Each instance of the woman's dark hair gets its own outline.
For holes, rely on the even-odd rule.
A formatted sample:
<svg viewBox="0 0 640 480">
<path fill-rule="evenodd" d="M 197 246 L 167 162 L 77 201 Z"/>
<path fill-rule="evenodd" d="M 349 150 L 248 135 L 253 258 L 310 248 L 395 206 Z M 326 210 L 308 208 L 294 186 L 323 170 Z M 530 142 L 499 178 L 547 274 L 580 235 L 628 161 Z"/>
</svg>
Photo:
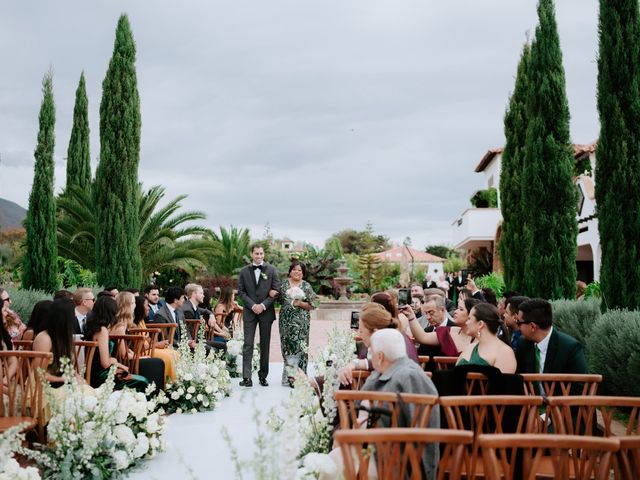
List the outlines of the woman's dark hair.
<svg viewBox="0 0 640 480">
<path fill-rule="evenodd" d="M 51 306 L 55 302 L 50 300 L 41 300 L 35 304 L 30 316 L 28 323 L 28 328 L 34 331 L 34 338 L 40 332 L 48 329 L 48 327 Z M 70 299 L 67 297 L 60 297 L 54 301 L 57 301 L 63 299 Z"/>
<path fill-rule="evenodd" d="M 212 310 L 211 305 L 211 301 L 212 297 L 211 290 L 208 288 L 203 288 L 203 299 L 202 303 L 198 305 L 200 308 L 204 308 L 208 310 Z"/>
<path fill-rule="evenodd" d="M 114 298 L 110 296 L 99 296 L 96 300 L 92 310 L 86 321 L 84 332 L 84 338 L 89 341 L 93 341 L 93 336 L 100 331 L 102 327 L 108 328 L 116 323 L 117 304 Z"/>
<path fill-rule="evenodd" d="M 61 358 L 66 357 L 71 361 L 73 357 L 73 337 L 75 317 L 75 305 L 73 301 L 67 298 L 61 298 L 53 301 L 49 311 L 49 319 L 46 330 L 51 340 L 52 348 L 53 360 L 49 368 L 52 373 L 61 374 L 61 366 L 60 362 Z"/>
<path fill-rule="evenodd" d="M 218 303 L 227 306 L 231 304 L 233 297 L 233 288 L 230 286 L 226 286 L 221 289 Z"/>
<path fill-rule="evenodd" d="M 4 323 L 4 313 L 1 309 L 2 305 L 0 302 L 0 316 L 2 317 L 0 323 L 0 339 L 3 341 L 0 344 L 0 350 L 4 350 L 3 343 L 7 350 L 12 350 L 13 346 L 11 337 L 5 327 Z"/>
<path fill-rule="evenodd" d="M 146 299 L 142 296 L 135 296 L 135 306 L 133 314 L 134 316 L 133 322 L 137 327 L 141 321 L 146 320 L 145 313 L 145 303 Z"/>
<path fill-rule="evenodd" d="M 494 290 L 488 287 L 486 287 L 481 289 L 486 301 L 487 302 L 497 307 L 497 298 L 496 294 Z"/>
<path fill-rule="evenodd" d="M 302 262 L 297 260 L 293 260 L 290 265 L 288 272 L 289 276 L 294 267 L 299 266 L 301 267 L 303 279 L 306 275 L 306 265 Z"/>
<path fill-rule="evenodd" d="M 371 297 L 371 302 L 376 303 L 381 305 L 390 313 L 393 318 L 398 319 L 398 311 L 396 303 L 393 298 L 389 293 L 383 292 L 376 292 Z"/>
<path fill-rule="evenodd" d="M 502 323 L 497 307 L 489 303 L 484 302 L 480 302 L 473 307 L 474 315 L 477 321 L 483 321 L 492 334 L 497 335 L 499 329 L 502 325 Z"/>
<path fill-rule="evenodd" d="M 467 313 L 471 312 L 471 309 L 480 303 L 481 303 L 481 301 L 477 299 L 473 298 L 468 298 L 464 300 L 465 309 L 467 310 Z"/>
</svg>

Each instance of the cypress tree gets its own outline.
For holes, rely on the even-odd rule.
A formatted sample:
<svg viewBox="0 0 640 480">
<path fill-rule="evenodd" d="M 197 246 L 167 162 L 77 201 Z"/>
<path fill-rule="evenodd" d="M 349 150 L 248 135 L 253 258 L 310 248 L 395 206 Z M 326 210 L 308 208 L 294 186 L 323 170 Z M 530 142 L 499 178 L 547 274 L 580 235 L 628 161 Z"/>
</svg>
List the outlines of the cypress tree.
<svg viewBox="0 0 640 480">
<path fill-rule="evenodd" d="M 73 118 L 73 125 L 67 153 L 66 188 L 67 190 L 75 186 L 84 190 L 91 188 L 92 177 L 90 163 L 90 135 L 88 113 L 88 99 L 86 94 L 85 79 L 84 74 L 82 72 L 76 92 L 76 97 Z"/>
<path fill-rule="evenodd" d="M 103 92 L 100 107 L 100 158 L 94 187 L 96 204 L 96 250 L 97 282 L 103 285 L 132 286 L 136 287 L 141 285 L 141 258 L 139 246 L 139 195 L 138 174 L 141 120 L 135 65 L 135 44 L 127 16 L 122 14 L 117 25 L 113 54 L 103 84 Z"/>
<path fill-rule="evenodd" d="M 503 220 L 499 249 L 504 269 L 504 277 L 506 285 L 509 290 L 524 291 L 525 259 L 522 249 L 522 235 L 524 211 L 522 207 L 522 186 L 521 177 L 524 164 L 524 152 L 527 124 L 526 101 L 528 89 L 528 71 L 530 59 L 530 46 L 527 42 L 523 48 L 517 72 L 514 90 L 504 117 L 504 127 L 506 142 L 502 157 L 500 184 L 500 203 Z"/>
<path fill-rule="evenodd" d="M 596 198 L 601 251 L 600 283 L 605 305 L 609 308 L 640 309 L 640 250 L 637 242 L 640 237 L 640 218 L 638 212 L 640 201 L 640 36 L 638 0 L 601 0 L 599 18 L 599 44 L 597 100 L 601 128 L 597 147 L 596 180 Z"/>
<path fill-rule="evenodd" d="M 52 73 L 48 71 L 43 80 L 43 99 L 39 114 L 39 129 L 35 154 L 34 178 L 25 222 L 26 236 L 26 249 L 23 261 L 22 283 L 24 288 L 39 289 L 49 292 L 55 291 L 57 287 L 57 264 L 56 213 L 54 193 L 54 183 L 55 107 L 53 95 Z"/>
<path fill-rule="evenodd" d="M 528 118 L 522 179 L 522 205 L 525 213 L 523 251 L 525 258 L 525 291 L 528 295 L 551 299 L 575 297 L 577 224 L 576 215 L 576 191 L 573 182 L 573 153 L 569 130 L 569 111 L 565 88 L 565 78 L 555 16 L 553 0 L 540 0 L 538 6 L 539 21 L 531 48 L 527 102 L 527 114 Z"/>
</svg>

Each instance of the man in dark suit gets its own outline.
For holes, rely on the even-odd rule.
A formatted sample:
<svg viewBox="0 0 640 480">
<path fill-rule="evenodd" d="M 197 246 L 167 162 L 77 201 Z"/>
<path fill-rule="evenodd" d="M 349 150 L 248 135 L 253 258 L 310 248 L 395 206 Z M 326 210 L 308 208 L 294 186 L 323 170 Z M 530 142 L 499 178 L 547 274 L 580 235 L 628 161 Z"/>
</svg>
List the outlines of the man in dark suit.
<svg viewBox="0 0 640 480">
<path fill-rule="evenodd" d="M 165 293 L 165 304 L 158 310 L 150 324 L 157 323 L 177 323 L 178 326 L 174 335 L 173 344 L 174 348 L 178 348 L 182 333 L 182 327 L 184 324 L 184 314 L 181 309 L 184 301 L 185 290 L 176 286 L 172 286 L 167 289 Z M 185 328 L 184 334 L 188 337 L 189 348 L 194 348 L 196 342 L 192 339 L 188 328 Z"/>
<path fill-rule="evenodd" d="M 582 345 L 574 338 L 553 328 L 552 323 L 552 307 L 548 301 L 541 299 L 530 299 L 519 304 L 518 323 L 521 333 L 521 338 L 516 349 L 517 373 L 562 373 L 583 374 L 587 373 L 587 365 Z"/>
<path fill-rule="evenodd" d="M 238 293 L 243 302 L 243 318 L 244 334 L 243 357 L 243 379 L 240 383 L 241 386 L 252 387 L 251 366 L 255 337 L 255 332 L 258 325 L 260 332 L 260 367 L 258 373 L 260 385 L 268 386 L 267 378 L 269 366 L 269 350 L 272 324 L 275 319 L 274 297 L 269 294 L 279 291 L 280 285 L 277 270 L 272 266 L 264 262 L 264 248 L 258 244 L 254 244 L 251 248 L 252 264 L 246 266 L 240 272 L 238 284 Z"/>
<path fill-rule="evenodd" d="M 77 289 L 73 294 L 73 300 L 75 304 L 75 316 L 76 320 L 74 323 L 74 334 L 83 334 L 85 324 L 88 315 L 91 311 L 95 302 L 95 297 L 92 290 L 88 288 L 82 287 Z"/>
<path fill-rule="evenodd" d="M 185 300 L 180 308 L 183 314 L 185 319 L 194 319 L 199 320 L 203 319 L 211 328 L 212 322 L 215 323 L 215 318 L 210 310 L 198 306 L 204 301 L 204 291 L 202 286 L 194 283 L 190 283 L 185 286 Z M 213 347 L 217 350 L 226 352 L 226 341 L 221 341 L 211 340 L 205 342 L 209 347 Z"/>
<path fill-rule="evenodd" d="M 159 290 L 158 286 L 154 284 L 150 284 L 145 287 L 144 292 L 144 296 L 147 301 L 149 305 L 149 315 L 148 320 L 153 321 L 154 316 L 163 305 L 163 303 L 160 299 Z"/>
</svg>

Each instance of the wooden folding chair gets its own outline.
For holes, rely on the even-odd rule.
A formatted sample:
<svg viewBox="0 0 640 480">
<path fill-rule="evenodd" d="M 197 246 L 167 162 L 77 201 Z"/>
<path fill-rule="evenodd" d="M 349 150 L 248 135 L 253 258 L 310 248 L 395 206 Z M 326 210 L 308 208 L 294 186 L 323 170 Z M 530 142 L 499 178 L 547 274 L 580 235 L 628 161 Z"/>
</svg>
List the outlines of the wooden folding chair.
<svg viewBox="0 0 640 480">
<path fill-rule="evenodd" d="M 158 330 L 161 332 L 158 336 L 157 340 L 167 340 L 170 347 L 173 345 L 175 333 L 178 326 L 178 323 L 148 323 L 147 328 Z"/>
<path fill-rule="evenodd" d="M 395 428 L 382 428 L 378 429 L 352 430 L 337 431 L 333 437 L 340 447 L 344 461 L 344 474 L 346 479 L 351 480 L 369 479 L 369 465 L 373 458 L 377 472 L 377 479 L 408 479 L 422 480 L 424 476 L 422 461 L 425 447 L 438 443 L 444 445 L 440 458 L 440 465 L 453 465 L 446 478 L 450 480 L 457 480 L 461 478 L 461 460 L 466 445 L 470 445 L 473 439 L 473 432 L 441 429 Z M 438 467 L 437 479 L 445 479 L 445 469 Z"/>
<path fill-rule="evenodd" d="M 436 366 L 436 370 L 448 370 L 454 368 L 459 357 L 435 356 L 433 356 L 432 359 Z"/>
<path fill-rule="evenodd" d="M 119 363 L 128 367 L 129 372 L 133 374 L 139 374 L 139 361 L 144 349 L 144 337 L 140 335 L 109 335 L 109 339 L 115 342 L 114 354 Z M 128 353 L 123 354 L 123 350 Z M 125 348 L 121 348 L 123 344 Z"/>
<path fill-rule="evenodd" d="M 510 480 L 516 478 L 535 480 L 541 477 L 560 479 L 592 480 L 609 480 L 611 472 L 612 455 L 620 449 L 619 439 L 582 436 L 533 434 L 483 434 L 478 437 L 478 443 L 483 452 L 485 479 L 490 480 Z"/>
<path fill-rule="evenodd" d="M 84 378 L 89 385 L 91 381 L 91 374 L 93 362 L 93 358 L 99 342 L 92 341 L 74 340 L 74 369 L 78 374 L 82 374 L 82 370 L 84 367 Z"/>
<path fill-rule="evenodd" d="M 449 428 L 459 430 L 472 430 L 475 436 L 485 433 L 539 433 L 540 429 L 538 410 L 543 404 L 543 398 L 539 396 L 506 396 L 501 395 L 479 396 L 468 396 L 456 396 L 440 397 L 441 414 L 445 417 Z M 464 461 L 464 472 L 469 479 L 482 475 L 483 463 L 477 442 L 474 441 L 472 448 L 465 450 Z"/>
<path fill-rule="evenodd" d="M 158 338 L 163 332 L 159 329 L 155 328 L 131 328 L 126 331 L 130 334 L 135 335 L 141 335 L 145 340 L 143 344 L 143 349 L 141 353 L 141 357 L 153 357 L 155 349 L 156 342 Z"/>
<path fill-rule="evenodd" d="M 0 434 L 10 428 L 25 423 L 24 431 L 35 430 L 39 441 L 45 441 L 44 427 L 42 379 L 53 355 L 49 352 L 0 350 L 0 357 L 0 387 L 4 398 L 0 402 Z"/>
<path fill-rule="evenodd" d="M 526 394 L 531 395 L 542 395 L 546 397 L 556 396 L 577 395 L 596 395 L 599 384 L 602 382 L 602 375 L 594 374 L 546 374 L 522 374 Z"/>
<path fill-rule="evenodd" d="M 427 367 L 430 361 L 430 356 L 419 355 L 418 357 L 418 361 L 421 367 L 424 371 L 427 371 Z"/>
<path fill-rule="evenodd" d="M 204 319 L 187 319 L 186 318 L 185 323 L 186 328 L 188 328 L 190 333 L 193 340 L 197 340 L 197 336 L 200 328 L 204 323 Z"/>
<path fill-rule="evenodd" d="M 11 341 L 15 350 L 21 350 L 28 351 L 32 350 L 33 342 L 33 340 L 17 340 L 15 339 Z"/>
<path fill-rule="evenodd" d="M 427 428 L 431 412 L 438 401 L 438 396 L 417 394 L 385 392 L 357 391 L 342 390 L 335 392 L 334 397 L 337 402 L 341 429 L 347 429 L 358 428 L 358 418 L 362 407 L 370 411 L 368 420 L 382 418 L 382 414 L 388 412 L 389 426 L 398 428 L 401 412 L 402 403 L 414 405 L 415 409 L 411 418 L 404 421 L 408 423 L 402 427 Z M 377 421 L 371 425 L 374 429 L 380 426 Z"/>
<path fill-rule="evenodd" d="M 371 371 L 357 369 L 352 371 L 352 390 L 359 390 L 364 384 L 367 378 L 371 375 Z"/>
<path fill-rule="evenodd" d="M 620 449 L 616 456 L 617 463 L 615 463 L 617 478 L 628 479 L 637 479 L 640 475 L 640 435 L 616 437 L 620 442 Z"/>
</svg>

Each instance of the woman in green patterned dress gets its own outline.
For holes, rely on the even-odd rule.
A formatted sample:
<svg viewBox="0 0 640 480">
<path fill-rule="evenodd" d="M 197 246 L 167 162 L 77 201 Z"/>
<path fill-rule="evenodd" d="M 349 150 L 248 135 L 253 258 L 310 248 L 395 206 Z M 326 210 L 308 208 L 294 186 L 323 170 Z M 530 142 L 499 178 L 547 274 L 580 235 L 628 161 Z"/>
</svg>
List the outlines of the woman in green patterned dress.
<svg viewBox="0 0 640 480">
<path fill-rule="evenodd" d="M 284 362 L 282 381 L 282 386 L 291 386 L 288 376 L 287 367 L 300 367 L 305 373 L 307 368 L 310 320 L 310 312 L 314 307 L 316 296 L 309 283 L 302 279 L 306 273 L 306 268 L 304 264 L 296 260 L 291 263 L 288 278 L 282 282 L 280 293 L 281 308 L 279 316 L 279 327 L 282 353 Z"/>
</svg>

